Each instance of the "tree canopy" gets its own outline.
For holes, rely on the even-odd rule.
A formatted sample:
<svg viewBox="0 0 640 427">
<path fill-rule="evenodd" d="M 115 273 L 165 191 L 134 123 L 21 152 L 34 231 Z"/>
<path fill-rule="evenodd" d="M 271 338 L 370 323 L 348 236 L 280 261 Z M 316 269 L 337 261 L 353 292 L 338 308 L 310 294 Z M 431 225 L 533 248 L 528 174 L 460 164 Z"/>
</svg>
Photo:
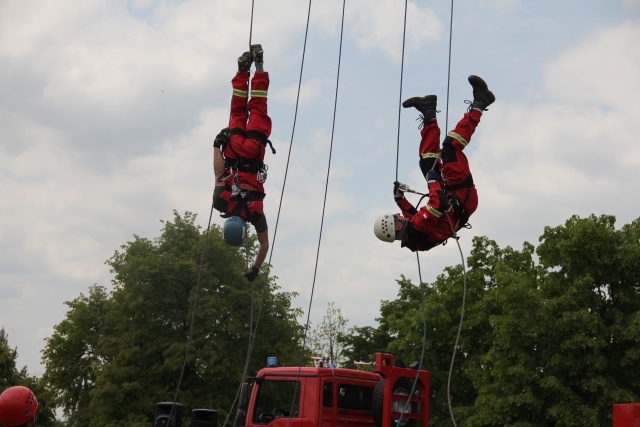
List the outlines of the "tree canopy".
<svg viewBox="0 0 640 427">
<path fill-rule="evenodd" d="M 340 308 L 336 308 L 334 302 L 329 302 L 324 316 L 322 322 L 310 332 L 308 342 L 310 352 L 313 356 L 326 358 L 328 362 L 340 367 L 344 367 L 345 359 L 343 353 L 342 337 L 347 333 L 347 326 L 348 320 L 343 317 Z"/>
<path fill-rule="evenodd" d="M 38 425 L 45 427 L 52 427 L 60 425 L 55 418 L 52 394 L 43 381 L 34 376 L 29 376 L 26 366 L 20 369 L 16 367 L 18 353 L 16 348 L 11 348 L 9 344 L 9 337 L 3 326 L 0 330 L 0 393 L 12 386 L 23 386 L 28 388 L 35 394 L 38 401 Z"/>
<path fill-rule="evenodd" d="M 425 345 L 423 368 L 431 371 L 431 425 L 452 426 L 448 401 L 459 426 L 567 427 L 611 424 L 612 404 L 640 401 L 640 231 L 640 219 L 616 229 L 614 216 L 605 216 L 571 217 L 561 226 L 545 228 L 537 247 L 525 241 L 521 250 L 501 246 L 487 237 L 475 237 L 465 271 L 461 264 L 448 267 L 432 283 L 414 284 L 402 275 L 396 300 L 382 301 L 377 326 L 347 328 L 340 309 L 330 303 L 323 323 L 311 332 L 309 355 L 315 350 L 351 366 L 354 361 L 371 361 L 376 351 L 387 350 L 406 363 L 420 360 Z M 112 290 L 96 285 L 69 303 L 67 317 L 56 327 L 43 352 L 46 384 L 69 419 L 69 426 L 100 425 L 149 426 L 156 402 L 173 400 L 182 373 L 178 402 L 185 404 L 185 414 L 194 407 L 217 409 L 223 418 L 231 408 L 247 355 L 250 327 L 260 320 L 247 372 L 257 372 L 268 356 L 278 355 L 282 365 L 298 365 L 302 328 L 296 321 L 300 310 L 291 307 L 292 294 L 279 291 L 275 278 L 262 273 L 252 285 L 240 274 L 246 262 L 244 249 L 226 246 L 218 227 L 203 231 L 194 225 L 194 214 L 175 215 L 173 221 L 165 222 L 160 236 L 153 240 L 135 236 L 107 261 L 114 275 Z M 16 354 L 0 337 L 0 370 L 4 376 L 18 374 L 10 365 Z M 459 324 L 465 286 L 465 315 L 448 388 L 453 349 Z"/>
<path fill-rule="evenodd" d="M 160 236 L 153 240 L 136 236 L 107 261 L 114 276 L 111 292 L 97 284 L 68 304 L 67 317 L 57 325 L 43 352 L 46 369 L 44 377 L 57 394 L 59 404 L 69 419 L 69 426 L 104 425 L 148 426 L 153 419 L 155 403 L 173 400 L 181 377 L 178 401 L 185 405 L 185 415 L 193 408 L 217 409 L 223 417 L 230 409 L 242 376 L 249 347 L 249 331 L 258 325 L 249 365 L 250 373 L 265 365 L 267 356 L 296 354 L 301 330 L 296 320 L 298 312 L 290 306 L 293 294 L 279 291 L 274 278 L 263 273 L 251 284 L 241 275 L 246 260 L 243 249 L 226 246 L 218 226 L 204 232 L 194 225 L 195 215 L 187 212 L 183 217 L 175 213 L 173 221 L 165 222 Z"/>
<path fill-rule="evenodd" d="M 466 313 L 449 391 L 447 385 L 454 343 L 460 318 L 465 276 L 461 265 L 447 268 L 434 282 L 420 287 L 401 277 L 397 300 L 382 302 L 378 330 L 388 336 L 390 351 L 407 361 L 419 360 L 423 342 L 423 298 L 427 325 L 425 366 L 432 374 L 431 424 L 439 426 L 452 425 L 448 407 L 449 396 L 459 426 L 564 426 L 611 425 L 612 404 L 640 401 L 640 272 L 640 219 L 615 230 L 615 217 L 603 215 L 586 218 L 572 217 L 562 226 L 546 227 L 537 248 L 526 242 L 520 252 L 510 247 L 502 248 L 486 237 L 475 237 L 466 273 Z"/>
</svg>

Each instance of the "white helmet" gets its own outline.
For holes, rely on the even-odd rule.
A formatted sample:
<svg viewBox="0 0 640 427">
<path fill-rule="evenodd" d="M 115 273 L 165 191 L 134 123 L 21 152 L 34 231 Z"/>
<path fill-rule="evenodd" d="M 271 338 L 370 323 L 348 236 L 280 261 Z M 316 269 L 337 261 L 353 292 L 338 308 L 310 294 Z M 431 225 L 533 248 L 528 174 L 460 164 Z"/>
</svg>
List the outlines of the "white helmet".
<svg viewBox="0 0 640 427">
<path fill-rule="evenodd" d="M 376 220 L 374 224 L 374 233 L 378 239 L 387 242 L 391 243 L 395 241 L 396 237 L 395 228 L 395 219 L 394 214 L 384 214 L 379 216 Z"/>
</svg>

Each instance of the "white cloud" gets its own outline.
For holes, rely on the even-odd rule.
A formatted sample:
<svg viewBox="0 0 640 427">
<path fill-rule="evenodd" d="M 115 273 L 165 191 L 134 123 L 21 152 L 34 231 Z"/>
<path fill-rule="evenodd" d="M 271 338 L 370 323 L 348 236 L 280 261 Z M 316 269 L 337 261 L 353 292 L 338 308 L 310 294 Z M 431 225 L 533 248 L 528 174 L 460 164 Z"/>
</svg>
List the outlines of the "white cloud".
<svg viewBox="0 0 640 427">
<path fill-rule="evenodd" d="M 110 275 L 104 261 L 134 234 L 152 238 L 159 234 L 161 219 L 172 219 L 172 211 L 195 211 L 202 226 L 208 219 L 212 190 L 211 141 L 227 120 L 230 86 L 236 59 L 248 44 L 250 9 L 248 2 L 194 0 L 168 3 L 143 0 L 122 4 L 110 2 L 0 2 L 0 198 L 4 203 L 0 216 L 0 309 L 12 346 L 18 346 L 21 360 L 37 373 L 42 340 L 64 316 L 67 302 L 94 283 L 109 285 Z M 564 33 L 549 33 L 546 40 L 530 39 L 525 33 L 511 34 L 504 23 L 519 20 L 534 28 L 540 19 L 558 21 L 553 2 L 542 3 L 530 14 L 507 0 L 500 16 L 482 16 L 495 34 L 458 24 L 454 56 L 452 100 L 470 96 L 463 74 L 469 69 L 485 71 L 499 99 L 483 119 L 468 153 L 480 195 L 480 207 L 471 219 L 474 229 L 462 231 L 460 243 L 467 256 L 473 235 L 486 235 L 503 245 L 538 239 L 545 225 L 559 225 L 573 214 L 607 213 L 617 215 L 620 223 L 637 218 L 640 203 L 633 197 L 640 153 L 634 134 L 640 115 L 635 99 L 640 95 L 640 55 L 635 47 L 640 23 L 620 17 L 613 26 L 593 14 L 593 21 L 576 24 L 587 36 L 575 43 L 564 43 Z M 381 211 L 397 210 L 390 196 L 396 157 L 397 83 L 403 8 L 384 1 L 348 2 L 345 48 L 328 195 L 312 315 L 320 319 L 328 301 L 334 301 L 353 325 L 373 324 L 381 299 L 395 299 L 396 281 L 403 272 L 417 284 L 418 273 L 415 253 L 374 239 L 371 222 Z M 299 114 L 273 259 L 274 271 L 283 289 L 300 291 L 297 305 L 307 310 L 314 271 L 331 135 L 337 39 L 342 2 L 332 1 L 313 6 Z M 305 2 L 275 1 L 257 4 L 252 38 L 265 46 L 266 65 L 271 72 L 270 109 L 275 123 L 271 139 L 279 152 L 266 158 L 269 167 L 266 206 L 270 230 L 274 229 L 291 132 L 307 10 Z M 411 54 L 406 84 L 418 93 L 443 86 L 447 60 L 429 54 L 445 45 L 443 22 L 448 21 L 448 12 L 409 2 L 407 49 Z M 424 183 L 417 166 L 415 111 L 403 111 L 398 178 L 420 191 Z M 461 262 L 455 241 L 420 256 L 423 280 L 432 282 L 444 267 Z M 485 9 L 471 5 L 456 14 L 457 22 L 473 22 Z M 491 40 L 517 38 L 526 51 L 507 42 L 494 47 Z M 553 55 L 549 63 L 531 62 L 547 55 Z M 530 70 L 526 77 L 513 71 Z M 223 223 L 214 211 L 213 222 Z"/>
<path fill-rule="evenodd" d="M 401 60 L 402 48 L 402 33 L 397 30 L 404 27 L 405 10 L 403 4 L 386 2 L 382 0 L 360 0 L 355 2 L 349 2 L 349 15 L 353 22 L 349 35 L 355 39 L 358 46 L 365 51 L 370 51 L 374 54 L 381 52 L 396 61 Z M 410 1 L 407 5 L 406 20 L 406 40 L 405 47 L 406 53 L 412 53 L 420 51 L 423 46 L 442 37 L 442 25 L 435 14 L 431 11 L 420 8 Z"/>
</svg>

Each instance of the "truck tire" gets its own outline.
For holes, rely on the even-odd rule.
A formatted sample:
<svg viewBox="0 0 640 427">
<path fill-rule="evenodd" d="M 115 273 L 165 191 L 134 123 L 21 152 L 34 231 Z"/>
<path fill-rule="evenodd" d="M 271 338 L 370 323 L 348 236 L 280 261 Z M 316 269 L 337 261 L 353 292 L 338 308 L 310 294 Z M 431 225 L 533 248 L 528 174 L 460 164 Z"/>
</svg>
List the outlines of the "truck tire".
<svg viewBox="0 0 640 427">
<path fill-rule="evenodd" d="M 382 427 L 383 423 L 382 415 L 384 402 L 384 379 L 381 379 L 376 386 L 373 396 L 373 406 L 372 404 L 374 422 L 376 427 Z M 406 378 L 399 378 L 395 383 L 393 387 L 393 395 L 409 396 L 412 388 L 412 385 L 410 380 Z M 399 424 L 397 419 L 392 419 L 391 427 L 418 427 L 418 420 L 403 418 L 401 418 Z"/>
</svg>

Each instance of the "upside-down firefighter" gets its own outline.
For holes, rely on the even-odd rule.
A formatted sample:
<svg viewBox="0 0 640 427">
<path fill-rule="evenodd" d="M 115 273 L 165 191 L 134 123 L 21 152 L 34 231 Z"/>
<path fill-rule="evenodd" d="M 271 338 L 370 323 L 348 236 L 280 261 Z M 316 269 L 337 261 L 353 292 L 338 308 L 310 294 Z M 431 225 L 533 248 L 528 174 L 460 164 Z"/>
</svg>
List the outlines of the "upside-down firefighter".
<svg viewBox="0 0 640 427">
<path fill-rule="evenodd" d="M 428 185 L 429 200 L 427 204 L 419 209 L 415 208 L 404 196 L 407 186 L 398 182 L 394 182 L 394 199 L 402 212 L 397 214 L 390 213 L 379 216 L 374 223 L 374 233 L 381 240 L 388 242 L 401 241 L 401 246 L 406 247 L 412 251 L 426 251 L 444 242 L 467 224 L 470 216 L 476 211 L 478 204 L 478 197 L 464 149 L 468 145 L 484 111 L 495 101 L 495 97 L 483 79 L 472 74 L 468 79 L 473 89 L 473 99 L 467 112 L 452 131 L 448 132 L 440 150 L 440 131 L 436 118 L 437 96 L 433 95 L 409 98 L 402 103 L 404 108 L 415 107 L 421 114 L 421 139 L 419 147 L 419 165 Z"/>
<path fill-rule="evenodd" d="M 226 219 L 223 229 L 224 241 L 233 246 L 240 246 L 246 237 L 246 221 L 252 224 L 255 228 L 259 245 L 252 267 L 243 273 L 250 282 L 255 279 L 267 254 L 269 246 L 267 221 L 263 210 L 264 188 L 268 166 L 264 163 L 265 149 L 268 144 L 275 153 L 268 139 L 271 133 L 272 123 L 267 111 L 267 94 L 269 83 L 269 74 L 263 70 L 263 48 L 257 44 L 238 58 L 238 72 L 232 80 L 233 93 L 231 103 L 229 126 L 221 130 L 213 142 L 214 150 L 213 163 L 215 179 L 213 205 Z M 251 64 L 255 64 L 255 73 L 251 81 L 250 99 L 248 96 Z"/>
</svg>

